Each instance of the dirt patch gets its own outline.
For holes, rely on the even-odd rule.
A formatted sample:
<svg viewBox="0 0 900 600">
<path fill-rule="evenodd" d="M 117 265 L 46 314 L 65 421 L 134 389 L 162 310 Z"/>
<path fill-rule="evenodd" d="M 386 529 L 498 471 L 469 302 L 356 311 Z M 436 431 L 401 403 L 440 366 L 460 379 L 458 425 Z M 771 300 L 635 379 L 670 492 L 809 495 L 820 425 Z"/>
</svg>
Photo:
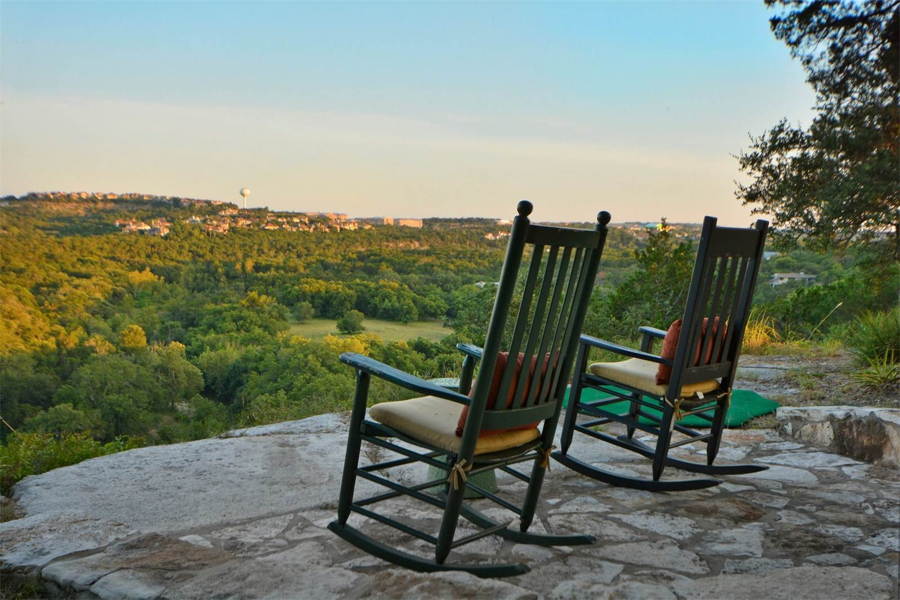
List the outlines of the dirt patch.
<svg viewBox="0 0 900 600">
<path fill-rule="evenodd" d="M 752 390 L 785 406 L 828 406 L 837 405 L 900 408 L 900 398 L 895 387 L 868 388 L 853 380 L 852 374 L 857 368 L 849 352 L 841 351 L 830 355 L 814 356 L 779 355 L 741 355 L 735 387 Z M 772 414 L 749 421 L 748 427 L 772 428 L 777 424 Z"/>
<path fill-rule="evenodd" d="M 0 522 L 12 521 L 24 517 L 24 512 L 19 507 L 13 499 L 4 496 L 0 496 Z"/>
<path fill-rule="evenodd" d="M 794 527 L 777 530 L 765 538 L 765 544 L 773 549 L 789 556 L 802 558 L 811 555 L 839 552 L 843 551 L 847 543 L 837 537 L 812 531 L 802 527 Z"/>
<path fill-rule="evenodd" d="M 765 515 L 765 510 L 747 502 L 734 498 L 730 498 L 714 503 L 695 503 L 682 505 L 681 510 L 696 517 L 725 519 L 735 522 L 748 522 L 758 520 Z"/>
</svg>

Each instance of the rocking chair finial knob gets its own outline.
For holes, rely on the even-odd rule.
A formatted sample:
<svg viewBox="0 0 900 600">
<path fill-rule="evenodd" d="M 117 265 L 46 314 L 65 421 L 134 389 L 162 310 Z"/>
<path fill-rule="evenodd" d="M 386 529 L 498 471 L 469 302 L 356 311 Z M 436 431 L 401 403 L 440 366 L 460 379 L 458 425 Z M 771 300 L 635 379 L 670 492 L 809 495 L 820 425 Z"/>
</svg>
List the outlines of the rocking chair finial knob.
<svg viewBox="0 0 900 600">
<path fill-rule="evenodd" d="M 519 215 L 526 218 L 532 213 L 533 209 L 532 203 L 527 200 L 521 200 L 517 206 L 517 211 Z"/>
<path fill-rule="evenodd" d="M 597 220 L 600 225 L 606 226 L 610 222 L 611 218 L 611 214 L 606 211 L 600 211 L 597 216 Z"/>
</svg>

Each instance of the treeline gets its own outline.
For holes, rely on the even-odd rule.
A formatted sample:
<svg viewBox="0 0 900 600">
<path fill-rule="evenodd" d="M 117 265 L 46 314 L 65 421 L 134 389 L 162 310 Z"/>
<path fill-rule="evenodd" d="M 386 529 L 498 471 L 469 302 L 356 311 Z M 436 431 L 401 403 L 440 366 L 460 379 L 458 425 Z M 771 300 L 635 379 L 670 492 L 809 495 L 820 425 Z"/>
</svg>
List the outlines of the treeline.
<svg viewBox="0 0 900 600">
<path fill-rule="evenodd" d="M 315 316 L 335 318 L 354 308 L 371 317 L 400 321 L 447 318 L 454 291 L 480 280 L 496 280 L 504 244 L 483 240 L 483 231 L 413 231 L 400 228 L 380 228 L 355 232 L 308 233 L 241 231 L 211 236 L 194 227 L 177 224 L 167 238 L 119 234 L 60 235 L 97 214 L 63 215 L 5 208 L 0 213 L 0 253 L 4 258 L 0 275 L 0 417 L 0 437 L 16 430 L 57 434 L 85 432 L 105 443 L 123 435 L 138 436 L 148 443 L 204 437 L 236 424 L 252 424 L 280 416 L 297 417 L 339 407 L 353 374 L 339 366 L 336 349 L 344 340 L 311 341 L 293 338 L 286 333 L 291 323 Z M 456 360 L 451 344 L 437 345 L 422 340 L 408 344 L 365 338 L 360 342 L 369 353 L 393 357 L 422 375 L 449 375 Z M 101 219 L 110 220 L 120 215 L 106 212 Z"/>
</svg>

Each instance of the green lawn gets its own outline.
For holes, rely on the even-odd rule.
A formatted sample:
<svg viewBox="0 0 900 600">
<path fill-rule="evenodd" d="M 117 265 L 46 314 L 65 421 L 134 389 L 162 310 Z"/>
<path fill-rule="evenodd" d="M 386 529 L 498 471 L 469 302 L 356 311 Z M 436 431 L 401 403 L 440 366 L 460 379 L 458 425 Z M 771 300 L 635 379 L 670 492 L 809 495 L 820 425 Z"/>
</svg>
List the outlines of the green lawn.
<svg viewBox="0 0 900 600">
<path fill-rule="evenodd" d="M 419 321 L 406 324 L 390 321 L 366 318 L 363 322 L 365 329 L 363 333 L 370 333 L 379 336 L 386 341 L 400 341 L 423 337 L 432 341 L 437 341 L 452 333 L 451 329 L 445 327 L 438 321 Z M 309 338 L 321 338 L 329 334 L 338 334 L 335 320 L 327 319 L 312 319 L 303 323 L 297 323 L 292 325 L 289 330 L 291 334 L 297 335 Z"/>
</svg>

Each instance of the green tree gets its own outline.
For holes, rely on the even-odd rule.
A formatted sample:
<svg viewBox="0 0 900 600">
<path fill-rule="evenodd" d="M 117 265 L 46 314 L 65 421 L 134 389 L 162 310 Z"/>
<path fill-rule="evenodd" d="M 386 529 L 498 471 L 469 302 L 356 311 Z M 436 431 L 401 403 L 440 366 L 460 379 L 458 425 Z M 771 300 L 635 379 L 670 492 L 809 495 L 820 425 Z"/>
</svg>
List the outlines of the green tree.
<svg viewBox="0 0 900 600">
<path fill-rule="evenodd" d="M 239 390 L 244 383 L 248 370 L 247 365 L 242 362 L 243 354 L 236 346 L 228 345 L 222 348 L 206 350 L 197 358 L 197 363 L 202 371 L 205 385 L 204 390 L 207 396 L 223 404 L 231 404 L 237 396 Z"/>
<path fill-rule="evenodd" d="M 362 332 L 364 328 L 363 324 L 364 316 L 362 312 L 355 310 L 349 310 L 339 319 L 337 321 L 336 325 L 339 332 L 347 334 L 353 334 Z"/>
<path fill-rule="evenodd" d="M 156 381 L 156 386 L 168 400 L 168 410 L 175 410 L 178 402 L 184 402 L 201 391 L 204 386 L 203 374 L 198 368 L 188 361 L 185 355 L 185 346 L 176 341 L 163 346 L 153 346 L 150 352 L 145 355 L 144 362 L 150 369 Z"/>
<path fill-rule="evenodd" d="M 775 216 L 773 223 L 783 240 L 805 239 L 808 243 L 823 248 L 865 244 L 882 232 L 893 232 L 893 242 L 886 245 L 885 258 L 900 259 L 900 187 L 897 183 L 900 145 L 900 0 L 815 0 L 766 0 L 766 4 L 781 11 L 769 21 L 774 33 L 802 63 L 816 95 L 816 115 L 808 128 L 794 127 L 784 119 L 760 137 L 752 137 L 750 150 L 739 155 L 740 168 L 753 178 L 749 185 L 740 185 L 736 195 L 756 212 Z"/>
<path fill-rule="evenodd" d="M 123 355 L 93 355 L 73 373 L 69 384 L 61 387 L 53 397 L 57 404 L 71 402 L 77 409 L 89 414 L 94 411 L 99 417 L 99 438 L 110 440 L 120 435 L 131 435 L 145 433 L 147 423 L 152 422 L 152 409 L 166 409 L 168 403 L 166 391 L 160 388 L 158 382 L 147 367 L 137 364 Z"/>
<path fill-rule="evenodd" d="M 637 338 L 639 325 L 649 325 L 666 329 L 673 320 L 682 317 L 694 261 L 694 251 L 690 242 L 678 240 L 666 225 L 664 218 L 660 230 L 649 230 L 647 244 L 644 248 L 634 251 L 638 267 L 628 278 L 609 295 L 599 297 L 593 302 L 584 326 L 585 331 L 591 334 L 629 339 Z"/>
<path fill-rule="evenodd" d="M 312 319 L 315 315 L 315 310 L 312 304 L 306 301 L 301 301 L 296 304 L 293 311 L 295 319 L 299 322 L 304 322 Z"/>
<path fill-rule="evenodd" d="M 83 411 L 74 408 L 71 403 L 62 403 L 48 409 L 29 419 L 26 423 L 24 429 L 28 431 L 54 434 L 57 438 L 64 434 L 85 433 L 90 433 L 94 426 L 93 419 Z"/>
</svg>

